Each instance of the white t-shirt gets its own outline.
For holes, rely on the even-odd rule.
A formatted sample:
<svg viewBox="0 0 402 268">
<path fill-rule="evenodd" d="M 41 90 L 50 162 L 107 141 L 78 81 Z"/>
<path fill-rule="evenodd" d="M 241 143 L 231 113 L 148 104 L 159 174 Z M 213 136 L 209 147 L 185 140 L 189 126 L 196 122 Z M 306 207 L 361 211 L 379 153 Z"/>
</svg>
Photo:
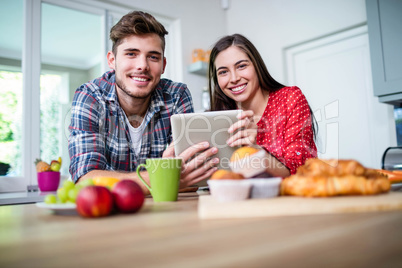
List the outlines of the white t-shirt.
<svg viewBox="0 0 402 268">
<path fill-rule="evenodd" d="M 136 156 L 138 156 L 140 151 L 142 142 L 142 138 L 145 128 L 145 117 L 143 118 L 140 126 L 136 128 L 131 125 L 126 115 L 125 114 L 125 119 L 128 126 L 130 135 L 132 142 L 133 148 Z M 138 117 L 138 120 L 140 120 L 140 117 Z"/>
</svg>

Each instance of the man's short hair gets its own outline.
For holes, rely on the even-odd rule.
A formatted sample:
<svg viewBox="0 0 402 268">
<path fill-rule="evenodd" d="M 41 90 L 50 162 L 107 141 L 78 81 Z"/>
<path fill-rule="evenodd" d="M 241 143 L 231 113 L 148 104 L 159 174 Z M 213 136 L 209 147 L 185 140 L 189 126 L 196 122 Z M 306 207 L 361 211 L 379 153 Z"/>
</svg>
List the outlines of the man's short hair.
<svg viewBox="0 0 402 268">
<path fill-rule="evenodd" d="M 140 11 L 132 11 L 121 18 L 118 23 L 111 28 L 110 33 L 110 38 L 113 43 L 112 50 L 116 56 L 117 51 L 117 47 L 121 44 L 122 40 L 127 37 L 133 35 L 140 35 L 152 33 L 156 33 L 161 39 L 162 49 L 164 53 L 165 49 L 165 36 L 168 32 L 161 23 L 156 20 L 153 16 L 147 13 Z"/>
</svg>

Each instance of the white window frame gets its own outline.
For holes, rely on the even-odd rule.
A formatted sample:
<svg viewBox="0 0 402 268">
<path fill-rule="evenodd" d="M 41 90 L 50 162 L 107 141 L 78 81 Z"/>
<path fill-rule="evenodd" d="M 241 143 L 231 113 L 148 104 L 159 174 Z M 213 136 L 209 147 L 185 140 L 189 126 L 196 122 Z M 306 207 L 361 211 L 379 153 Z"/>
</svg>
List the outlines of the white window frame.
<svg viewBox="0 0 402 268">
<path fill-rule="evenodd" d="M 23 168 L 21 177 L 12 177 L 4 176 L 0 178 L 0 193 L 7 192 L 16 192 L 27 191 L 27 187 L 33 185 L 37 185 L 37 177 L 34 162 L 37 157 L 40 156 L 40 85 L 41 63 L 41 4 L 46 3 L 82 11 L 94 14 L 101 15 L 103 27 L 102 36 L 104 41 L 101 45 L 105 55 L 110 48 L 109 34 L 110 26 L 110 16 L 117 16 L 119 17 L 136 8 L 131 9 L 93 0 L 23 0 L 23 12 L 24 16 L 23 21 L 23 40 L 22 63 L 23 85 L 23 116 L 22 123 L 23 127 L 22 140 L 22 164 Z M 171 19 L 153 14 L 166 28 L 170 34 L 166 37 L 166 54 L 169 61 L 165 72 L 165 76 L 176 81 L 182 81 L 183 73 L 181 50 L 181 41 L 180 20 Z M 107 72 L 108 68 L 106 58 L 102 63 L 102 70 Z"/>
<path fill-rule="evenodd" d="M 38 156 L 40 151 L 39 144 L 40 137 L 39 133 L 40 127 L 40 123 L 35 126 L 35 122 L 40 122 L 40 112 L 39 108 L 40 102 L 40 98 L 39 94 L 40 90 L 40 36 L 36 33 L 40 32 L 40 21 L 41 15 L 40 0 L 24 0 L 23 5 L 23 38 L 22 61 L 23 85 L 23 112 L 22 125 L 24 128 L 22 135 L 22 177 L 2 177 L 0 180 L 0 192 L 13 192 L 26 190 L 27 186 L 32 184 L 34 172 L 33 155 Z"/>
</svg>

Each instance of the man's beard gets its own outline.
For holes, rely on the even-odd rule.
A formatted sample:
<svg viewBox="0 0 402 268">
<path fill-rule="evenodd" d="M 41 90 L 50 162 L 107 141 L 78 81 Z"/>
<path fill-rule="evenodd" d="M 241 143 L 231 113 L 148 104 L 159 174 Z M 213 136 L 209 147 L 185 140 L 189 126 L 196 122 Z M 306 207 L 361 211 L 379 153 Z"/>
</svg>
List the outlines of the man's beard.
<svg viewBox="0 0 402 268">
<path fill-rule="evenodd" d="M 123 81 L 121 81 L 116 75 L 115 82 L 117 87 L 127 95 L 133 98 L 140 99 L 146 99 L 151 95 L 153 91 L 147 92 L 142 93 L 144 94 L 137 93 L 139 94 L 134 94 L 129 91 Z"/>
</svg>

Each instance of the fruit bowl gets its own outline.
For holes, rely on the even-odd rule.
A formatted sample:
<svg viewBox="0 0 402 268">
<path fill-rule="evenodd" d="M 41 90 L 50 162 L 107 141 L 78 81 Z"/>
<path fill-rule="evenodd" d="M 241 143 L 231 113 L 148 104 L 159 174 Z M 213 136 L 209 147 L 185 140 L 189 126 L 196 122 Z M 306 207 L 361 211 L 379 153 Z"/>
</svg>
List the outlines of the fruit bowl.
<svg viewBox="0 0 402 268">
<path fill-rule="evenodd" d="M 55 191 L 58 189 L 60 181 L 60 172 L 48 171 L 44 172 L 37 172 L 38 186 L 40 190 L 40 191 L 44 192 L 51 191 Z"/>
</svg>

